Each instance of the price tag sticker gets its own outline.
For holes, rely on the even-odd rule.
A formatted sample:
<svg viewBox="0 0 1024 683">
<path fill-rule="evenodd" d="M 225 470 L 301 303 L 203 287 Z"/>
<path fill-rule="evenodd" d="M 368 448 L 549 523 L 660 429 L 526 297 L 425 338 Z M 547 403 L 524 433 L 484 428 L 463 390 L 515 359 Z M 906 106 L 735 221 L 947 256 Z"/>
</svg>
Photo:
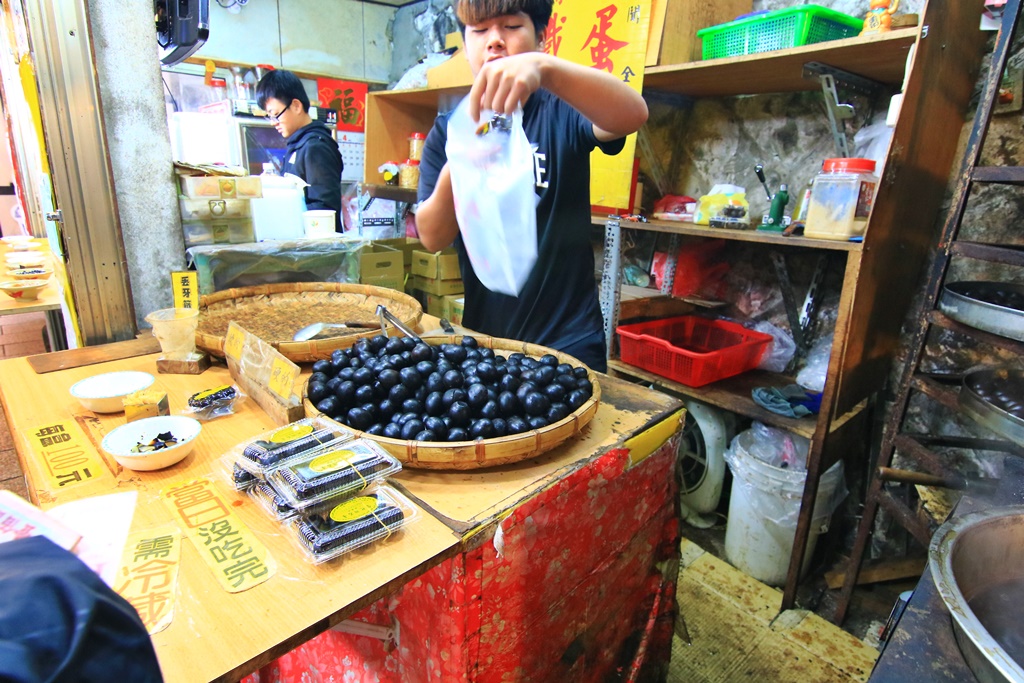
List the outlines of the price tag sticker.
<svg viewBox="0 0 1024 683">
<path fill-rule="evenodd" d="M 225 340 L 224 350 L 226 355 L 236 361 L 240 361 L 245 344 L 246 332 L 240 327 L 231 322 Z"/>
<path fill-rule="evenodd" d="M 272 362 L 268 384 L 271 391 L 281 398 L 286 401 L 291 397 L 294 383 L 300 369 L 283 357 L 275 357 Z"/>
</svg>

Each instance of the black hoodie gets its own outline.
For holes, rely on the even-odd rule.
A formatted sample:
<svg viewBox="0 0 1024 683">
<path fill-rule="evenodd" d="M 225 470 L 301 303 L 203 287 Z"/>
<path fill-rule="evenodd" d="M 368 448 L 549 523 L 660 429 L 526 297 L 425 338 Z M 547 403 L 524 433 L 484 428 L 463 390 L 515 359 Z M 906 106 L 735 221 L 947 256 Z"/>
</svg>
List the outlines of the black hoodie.
<svg viewBox="0 0 1024 683">
<path fill-rule="evenodd" d="M 321 122 L 313 121 L 288 137 L 286 142 L 287 150 L 283 173 L 292 173 L 300 177 L 309 185 L 305 190 L 306 206 L 308 210 L 323 209 L 332 209 L 336 211 L 336 231 L 341 232 L 341 178 L 343 162 L 337 143 L 333 139 L 329 130 Z"/>
</svg>

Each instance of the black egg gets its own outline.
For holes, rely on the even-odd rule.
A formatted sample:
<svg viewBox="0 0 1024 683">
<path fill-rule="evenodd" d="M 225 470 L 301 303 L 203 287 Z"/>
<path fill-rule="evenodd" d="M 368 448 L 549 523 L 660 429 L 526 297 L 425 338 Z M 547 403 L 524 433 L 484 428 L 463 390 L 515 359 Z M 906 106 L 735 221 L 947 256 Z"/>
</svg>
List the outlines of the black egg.
<svg viewBox="0 0 1024 683">
<path fill-rule="evenodd" d="M 477 364 L 477 374 L 480 379 L 485 382 L 491 382 L 497 380 L 498 376 L 499 376 L 498 371 L 492 363 L 484 361 Z"/>
<path fill-rule="evenodd" d="M 531 429 L 541 429 L 545 427 L 549 424 L 546 418 L 539 416 L 535 416 L 528 418 L 528 424 Z"/>
<path fill-rule="evenodd" d="M 549 423 L 555 423 L 569 415 L 569 410 L 566 404 L 560 402 L 556 403 L 552 403 L 551 407 L 547 412 L 546 416 Z"/>
<path fill-rule="evenodd" d="M 544 354 L 539 360 L 540 364 L 554 368 L 559 364 L 557 357 L 551 354 Z"/>
<path fill-rule="evenodd" d="M 456 369 L 454 364 L 453 364 L 444 358 L 440 358 L 436 363 L 436 371 L 442 375 L 447 372 L 451 370 Z"/>
<path fill-rule="evenodd" d="M 524 410 L 528 416 L 536 416 L 545 415 L 550 408 L 551 404 L 550 400 L 545 396 L 538 392 L 529 392 L 522 401 Z"/>
<path fill-rule="evenodd" d="M 521 364 L 524 369 L 531 370 L 539 366 L 540 365 L 539 361 L 529 356 L 525 356 L 521 361 Z"/>
<path fill-rule="evenodd" d="M 558 375 L 556 378 L 557 383 L 570 391 L 575 389 L 577 384 L 578 379 L 571 373 Z"/>
<path fill-rule="evenodd" d="M 354 395 L 355 401 L 359 404 L 365 404 L 374 401 L 376 397 L 373 387 L 370 385 L 362 385 L 357 388 Z"/>
<path fill-rule="evenodd" d="M 503 392 L 514 392 L 519 388 L 520 380 L 511 374 L 507 374 L 501 377 L 498 387 Z"/>
<path fill-rule="evenodd" d="M 308 382 L 311 383 L 317 382 L 325 384 L 333 378 L 333 373 L 330 374 L 321 372 L 315 372 L 310 375 Z"/>
<path fill-rule="evenodd" d="M 447 386 L 444 382 L 443 375 L 439 372 L 436 371 L 429 374 L 425 382 L 425 386 L 429 392 L 442 392 L 446 390 Z"/>
<path fill-rule="evenodd" d="M 509 355 L 508 358 L 508 362 L 513 362 L 517 364 L 521 363 L 526 356 L 522 353 L 517 352 Z"/>
<path fill-rule="evenodd" d="M 386 342 L 385 347 L 386 353 L 390 355 L 401 354 L 401 352 L 406 350 L 401 338 L 397 337 L 392 337 Z"/>
<path fill-rule="evenodd" d="M 535 392 L 537 390 L 536 386 L 531 382 L 522 382 L 516 392 L 516 396 L 520 402 L 523 402 L 528 394 Z"/>
<path fill-rule="evenodd" d="M 387 421 L 391 419 L 397 411 L 395 404 L 389 399 L 384 399 L 378 403 L 378 413 L 382 421 Z"/>
<path fill-rule="evenodd" d="M 416 420 L 421 418 L 420 414 L 415 412 L 399 412 L 396 418 L 393 418 L 393 421 L 397 422 L 398 424 L 403 425 L 411 420 Z"/>
<path fill-rule="evenodd" d="M 551 401 L 552 403 L 564 401 L 568 393 L 565 387 L 558 383 L 553 383 L 544 387 L 543 392 Z"/>
<path fill-rule="evenodd" d="M 495 359 L 495 354 L 493 350 L 485 347 L 479 347 L 478 350 L 480 360 L 485 360 L 489 361 Z"/>
<path fill-rule="evenodd" d="M 333 396 L 328 396 L 316 403 L 316 409 L 322 413 L 333 416 L 338 412 L 339 405 L 337 399 Z"/>
<path fill-rule="evenodd" d="M 508 434 L 514 434 L 521 433 L 530 429 L 529 424 L 522 418 L 518 416 L 513 416 L 506 419 Z"/>
<path fill-rule="evenodd" d="M 586 391 L 579 389 L 575 389 L 569 393 L 566 399 L 566 402 L 569 408 L 574 411 L 584 404 L 589 399 L 589 395 Z"/>
<path fill-rule="evenodd" d="M 331 394 L 323 383 L 315 382 L 317 383 L 312 382 L 307 385 L 307 398 L 315 405 L 321 400 Z"/>
<path fill-rule="evenodd" d="M 335 377 L 325 382 L 325 387 L 329 392 L 333 393 L 337 388 L 344 380 L 339 377 Z"/>
<path fill-rule="evenodd" d="M 333 373 L 333 370 L 330 361 L 326 360 L 319 360 L 313 363 L 312 370 L 313 373 L 320 373 L 329 374 Z"/>
<path fill-rule="evenodd" d="M 402 412 L 408 412 L 420 414 L 420 413 L 424 412 L 424 407 L 422 402 L 414 398 L 404 400 L 401 406 Z"/>
<path fill-rule="evenodd" d="M 392 387 L 389 392 L 388 397 L 391 401 L 397 405 L 399 405 L 408 398 L 412 397 L 412 391 L 404 385 L 400 383 Z"/>
<path fill-rule="evenodd" d="M 454 364 L 460 364 L 466 360 L 467 356 L 467 349 L 461 346 L 450 344 L 446 344 L 441 347 L 441 352 L 445 359 Z"/>
<path fill-rule="evenodd" d="M 459 388 L 463 386 L 464 380 L 462 373 L 457 370 L 450 370 L 444 374 L 444 382 L 448 388 Z"/>
<path fill-rule="evenodd" d="M 501 414 L 497 401 L 493 400 L 488 400 L 478 411 L 478 415 L 483 418 L 493 419 L 499 417 Z"/>
<path fill-rule="evenodd" d="M 442 441 L 446 439 L 449 431 L 447 426 L 443 420 L 439 417 L 427 417 L 424 421 L 426 428 L 435 434 L 437 438 L 437 440 Z"/>
<path fill-rule="evenodd" d="M 424 360 L 416 363 L 414 367 L 419 374 L 423 377 L 429 377 L 436 369 L 436 364 L 430 360 Z"/>
<path fill-rule="evenodd" d="M 512 392 L 508 391 L 503 391 L 498 397 L 498 404 L 501 414 L 506 417 L 510 417 L 517 414 L 520 410 L 520 402 Z"/>
<path fill-rule="evenodd" d="M 401 430 L 401 438 L 408 440 L 413 440 L 419 432 L 424 431 L 424 423 L 418 419 L 410 419 L 403 424 Z"/>
<path fill-rule="evenodd" d="M 423 379 L 419 372 L 415 368 L 409 367 L 405 367 L 400 370 L 401 383 L 403 384 L 411 390 L 417 389 L 423 384 Z"/>
<path fill-rule="evenodd" d="M 468 386 L 466 390 L 467 398 L 467 402 L 473 411 L 478 411 L 488 400 L 487 388 L 483 384 L 475 383 Z"/>
<path fill-rule="evenodd" d="M 586 391 L 588 395 L 592 394 L 592 385 L 591 381 L 587 378 L 582 378 L 577 380 L 577 388 Z"/>
<path fill-rule="evenodd" d="M 343 381 L 337 386 L 334 393 L 342 404 L 349 404 L 354 400 L 357 386 L 353 381 Z"/>
<path fill-rule="evenodd" d="M 392 368 L 387 368 L 380 371 L 377 376 L 377 380 L 385 388 L 389 389 L 399 383 L 401 379 L 399 372 Z"/>
<path fill-rule="evenodd" d="M 471 411 L 469 405 L 462 401 L 455 401 L 449 408 L 447 414 L 451 419 L 451 423 L 456 426 L 465 427 L 469 425 L 471 417 Z"/>
<path fill-rule="evenodd" d="M 346 416 L 346 424 L 358 430 L 364 430 L 372 424 L 372 417 L 368 412 L 359 407 L 356 407 L 349 410 Z"/>
<path fill-rule="evenodd" d="M 427 415 L 432 416 L 439 416 L 443 414 L 445 409 L 443 401 L 443 393 L 435 391 L 428 394 L 424 401 L 424 410 Z"/>
<path fill-rule="evenodd" d="M 388 338 L 381 334 L 373 336 L 369 341 L 369 346 L 374 352 L 378 352 L 385 348 Z"/>
<path fill-rule="evenodd" d="M 508 435 L 507 421 L 499 417 L 491 420 L 492 425 L 495 437 L 502 437 Z"/>
<path fill-rule="evenodd" d="M 464 389 L 458 388 L 446 390 L 443 394 L 443 403 L 446 408 L 459 401 L 464 402 L 467 400 L 467 395 Z"/>
<path fill-rule="evenodd" d="M 417 362 L 433 360 L 433 350 L 426 344 L 422 343 L 418 343 L 411 349 L 411 356 L 413 361 Z"/>
<path fill-rule="evenodd" d="M 350 367 L 343 368 L 337 373 L 336 377 L 344 381 L 352 380 L 355 374 L 356 368 Z"/>
<path fill-rule="evenodd" d="M 566 374 L 571 374 L 573 371 L 573 366 L 567 363 L 562 363 L 556 366 L 556 370 L 559 375 Z"/>
<path fill-rule="evenodd" d="M 472 439 L 485 439 L 492 438 L 494 435 L 493 425 L 489 419 L 479 419 L 472 422 L 469 430 L 469 434 Z"/>
<path fill-rule="evenodd" d="M 468 432 L 463 427 L 453 427 L 448 432 L 447 437 L 447 441 L 451 442 L 462 441 L 468 441 L 469 437 Z"/>
<path fill-rule="evenodd" d="M 464 336 L 461 340 L 461 345 L 468 348 L 477 348 L 478 344 L 477 340 L 473 337 L 469 336 Z"/>
<path fill-rule="evenodd" d="M 375 378 L 373 371 L 365 367 L 361 367 L 354 372 L 352 380 L 359 385 L 364 385 L 371 384 Z"/>
<path fill-rule="evenodd" d="M 578 378 L 582 379 L 588 377 L 588 372 L 587 368 L 583 367 L 574 367 L 573 370 L 573 374 Z"/>
<path fill-rule="evenodd" d="M 335 375 L 342 370 L 350 366 L 350 359 L 343 355 L 331 358 L 330 365 Z"/>
<path fill-rule="evenodd" d="M 424 429 L 416 434 L 413 438 L 415 441 L 430 442 L 437 441 L 439 440 L 434 432 L 428 429 Z"/>
<path fill-rule="evenodd" d="M 557 374 L 554 368 L 549 365 L 545 365 L 538 368 L 534 371 L 534 376 L 533 381 L 539 386 L 545 386 L 553 382 Z"/>
<path fill-rule="evenodd" d="M 363 366 L 362 359 L 357 356 L 350 358 L 349 363 L 349 367 L 355 370 Z"/>
<path fill-rule="evenodd" d="M 397 439 L 401 438 L 401 426 L 397 424 L 392 422 L 384 425 L 383 432 L 383 436 L 390 438 Z"/>
<path fill-rule="evenodd" d="M 380 423 L 375 423 L 369 427 L 365 430 L 367 434 L 375 436 L 384 436 L 384 425 Z"/>
</svg>

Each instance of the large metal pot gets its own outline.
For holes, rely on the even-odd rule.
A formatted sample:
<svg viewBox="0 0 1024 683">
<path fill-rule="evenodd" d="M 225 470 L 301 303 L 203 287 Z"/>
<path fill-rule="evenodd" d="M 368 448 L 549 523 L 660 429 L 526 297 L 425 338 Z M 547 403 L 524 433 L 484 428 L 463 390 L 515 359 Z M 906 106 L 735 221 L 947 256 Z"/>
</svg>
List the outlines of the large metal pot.
<svg viewBox="0 0 1024 683">
<path fill-rule="evenodd" d="M 1024 622 L 1019 617 L 1019 606 L 1024 598 L 1024 506 L 1011 506 L 965 514 L 942 525 L 933 537 L 929 549 L 930 568 L 939 593 L 950 612 L 955 637 L 967 663 L 981 683 L 1024 682 Z"/>
</svg>

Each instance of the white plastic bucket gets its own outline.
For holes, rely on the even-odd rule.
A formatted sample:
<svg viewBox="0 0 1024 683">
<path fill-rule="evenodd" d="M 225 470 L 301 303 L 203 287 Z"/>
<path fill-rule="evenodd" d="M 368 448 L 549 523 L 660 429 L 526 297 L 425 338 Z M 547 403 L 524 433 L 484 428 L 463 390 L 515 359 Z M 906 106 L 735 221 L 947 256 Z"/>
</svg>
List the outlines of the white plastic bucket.
<svg viewBox="0 0 1024 683">
<path fill-rule="evenodd" d="M 766 584 L 778 586 L 784 585 L 792 551 L 807 471 L 776 467 L 760 460 L 741 448 L 731 448 L 728 457 L 733 477 L 725 540 L 726 557 L 735 567 Z M 846 493 L 841 460 L 828 469 L 821 477 L 805 553 L 801 568 L 801 577 L 806 573 L 815 549 L 818 536 L 827 531 L 832 511 Z"/>
<path fill-rule="evenodd" d="M 309 210 L 304 212 L 303 216 L 305 237 L 310 238 L 326 238 L 338 236 L 335 229 L 335 219 L 336 211 L 332 210 Z"/>
</svg>

